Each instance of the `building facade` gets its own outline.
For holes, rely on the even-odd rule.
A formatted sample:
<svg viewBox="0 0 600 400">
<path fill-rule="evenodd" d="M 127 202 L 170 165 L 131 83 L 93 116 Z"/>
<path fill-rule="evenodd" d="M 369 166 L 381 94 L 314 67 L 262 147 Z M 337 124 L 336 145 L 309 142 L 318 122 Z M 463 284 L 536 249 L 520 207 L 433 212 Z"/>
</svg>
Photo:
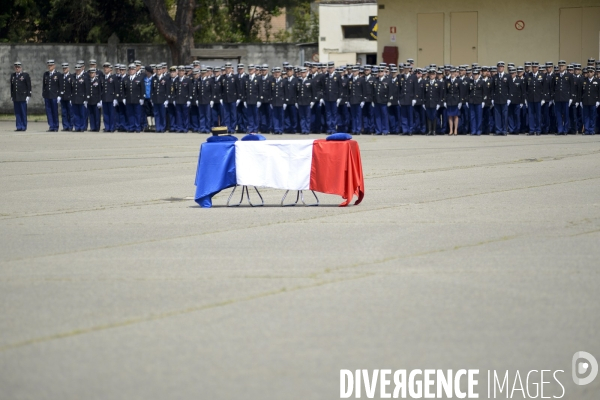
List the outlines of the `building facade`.
<svg viewBox="0 0 600 400">
<path fill-rule="evenodd" d="M 414 59 L 418 67 L 433 63 L 458 65 L 477 62 L 481 65 L 493 65 L 499 60 L 521 64 L 526 61 L 556 61 L 562 58 L 568 62 L 585 64 L 588 58 L 600 59 L 600 0 L 505 0 L 501 1 L 481 0 L 377 0 L 378 36 L 377 48 L 378 60 L 382 58 L 383 53 L 394 54 L 389 48 L 397 47 L 398 61 L 402 62 L 409 58 Z"/>
<path fill-rule="evenodd" d="M 377 5 L 376 0 L 322 0 L 319 4 L 319 62 L 334 61 L 338 64 L 374 64 L 377 60 L 377 40 L 372 34 L 371 17 L 377 19 Z"/>
</svg>

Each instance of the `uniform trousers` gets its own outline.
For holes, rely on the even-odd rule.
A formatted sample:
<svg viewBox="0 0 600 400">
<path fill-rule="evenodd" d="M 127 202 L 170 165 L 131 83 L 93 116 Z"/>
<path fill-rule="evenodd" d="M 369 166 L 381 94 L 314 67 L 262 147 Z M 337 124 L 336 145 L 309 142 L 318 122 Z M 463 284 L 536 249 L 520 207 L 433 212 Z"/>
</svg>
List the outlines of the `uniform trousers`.
<svg viewBox="0 0 600 400">
<path fill-rule="evenodd" d="M 542 112 L 541 111 L 542 109 L 541 102 L 529 102 L 528 105 L 529 130 L 529 133 L 541 133 Z"/>
<path fill-rule="evenodd" d="M 247 110 L 242 101 L 241 101 L 239 105 L 236 106 L 237 116 L 237 129 L 238 133 L 246 133 L 248 129 L 248 125 Z"/>
<path fill-rule="evenodd" d="M 337 108 L 337 118 L 336 125 L 337 123 L 337 128 L 336 132 L 343 133 L 348 133 L 349 131 L 348 127 L 349 121 L 349 108 L 347 104 L 340 103 L 340 104 Z"/>
<path fill-rule="evenodd" d="M 322 106 L 320 102 L 316 102 L 311 110 L 311 132 L 316 133 L 321 133 L 322 131 L 321 116 L 321 110 Z"/>
<path fill-rule="evenodd" d="M 587 105 L 582 106 L 583 110 L 583 121 L 585 130 L 584 134 L 595 134 L 596 129 L 597 117 L 597 110 L 595 105 Z"/>
<path fill-rule="evenodd" d="M 507 133 L 508 131 L 507 127 L 508 115 L 508 108 L 507 104 L 494 104 L 494 113 L 495 129 L 495 133 L 500 134 Z"/>
<path fill-rule="evenodd" d="M 294 104 L 288 104 L 284 112 L 284 132 L 289 133 L 295 133 L 297 125 L 297 109 Z"/>
<path fill-rule="evenodd" d="M 425 114 L 425 110 L 422 105 L 416 105 L 412 107 L 413 109 L 413 124 L 411 132 L 416 133 L 425 133 L 426 125 L 425 121 L 426 117 Z"/>
<path fill-rule="evenodd" d="M 237 120 L 237 113 L 236 102 L 223 102 L 222 113 L 222 120 L 221 125 L 227 127 L 228 133 L 232 134 L 235 133 L 236 124 Z"/>
<path fill-rule="evenodd" d="M 183 133 L 187 133 L 189 129 L 189 107 L 185 104 L 176 104 L 175 106 L 176 110 L 177 132 Z"/>
<path fill-rule="evenodd" d="M 400 108 L 401 132 L 405 134 L 413 132 L 414 120 L 414 107 L 411 105 L 401 105 Z"/>
<path fill-rule="evenodd" d="M 16 115 L 16 129 L 20 131 L 25 131 L 27 128 L 27 101 L 15 101 L 13 102 L 15 117 Z"/>
<path fill-rule="evenodd" d="M 102 111 L 104 123 L 104 129 L 109 132 L 112 132 L 116 130 L 116 111 L 113 102 L 108 102 L 102 101 Z"/>
<path fill-rule="evenodd" d="M 189 109 L 189 125 L 192 132 L 199 132 L 200 130 L 200 118 L 199 109 L 195 102 L 191 102 L 193 103 Z"/>
<path fill-rule="evenodd" d="M 141 112 L 141 105 L 137 102 L 126 102 L 126 108 L 127 124 L 126 128 L 129 133 L 134 131 L 138 132 L 141 131 L 141 126 L 139 122 L 140 120 L 139 116 Z"/>
<path fill-rule="evenodd" d="M 198 108 L 199 116 L 199 132 L 204 133 L 208 133 L 211 131 L 212 125 L 211 119 L 212 115 L 212 110 L 209 104 L 199 104 Z M 213 105 L 214 108 L 217 105 Z"/>
<path fill-rule="evenodd" d="M 273 106 L 272 111 L 273 129 L 273 133 L 278 134 L 279 134 L 283 133 L 284 125 L 284 111 L 282 106 Z"/>
<path fill-rule="evenodd" d="M 88 112 L 89 118 L 90 131 L 95 131 L 93 132 L 99 131 L 101 123 L 100 118 L 100 110 L 97 106 L 97 105 L 88 104 L 87 108 Z"/>
<path fill-rule="evenodd" d="M 471 134 L 476 135 L 481 135 L 483 131 L 483 108 L 482 104 L 476 104 L 470 103 L 468 108 L 470 113 L 470 130 Z"/>
<path fill-rule="evenodd" d="M 555 109 L 557 129 L 557 133 L 561 134 L 568 133 L 569 127 L 569 102 L 555 102 Z"/>
<path fill-rule="evenodd" d="M 354 104 L 350 106 L 351 124 L 351 132 L 355 134 L 360 134 L 360 133 L 362 129 L 362 110 L 360 106 L 360 104 Z"/>
<path fill-rule="evenodd" d="M 155 124 L 156 132 L 164 132 L 166 129 L 166 108 L 164 104 L 165 103 L 155 103 L 153 109 L 155 121 Z"/>
<path fill-rule="evenodd" d="M 364 106 L 362 109 L 363 127 L 364 133 L 369 134 L 373 133 L 375 129 L 374 114 L 374 109 L 372 106 L 372 102 L 365 102 Z"/>
<path fill-rule="evenodd" d="M 336 131 L 337 108 L 336 101 L 325 101 L 326 119 L 327 128 L 326 132 L 329 134 L 335 133 Z"/>
<path fill-rule="evenodd" d="M 507 123 L 508 133 L 516 134 L 520 133 L 521 119 L 520 121 L 521 111 L 521 104 L 515 104 L 511 103 L 508 107 L 508 125 Z"/>
<path fill-rule="evenodd" d="M 72 104 L 74 131 L 83 131 L 86 129 L 86 125 L 87 121 L 85 117 L 85 106 L 82 104 Z"/>
<path fill-rule="evenodd" d="M 71 105 L 70 100 L 62 100 L 61 98 L 61 107 L 62 123 L 63 129 L 67 130 L 71 130 L 73 127 L 73 117 Z"/>
<path fill-rule="evenodd" d="M 272 132 L 273 128 L 272 117 L 272 111 L 270 103 L 262 103 L 259 109 L 259 119 L 260 117 L 259 130 L 260 132 L 265 133 Z"/>
<path fill-rule="evenodd" d="M 57 131 L 59 126 L 58 113 L 58 106 L 57 99 L 49 99 L 45 98 L 44 101 L 45 105 L 45 109 L 47 117 L 49 128 L 51 130 Z"/>
<path fill-rule="evenodd" d="M 310 105 L 299 105 L 299 109 L 298 111 L 300 123 L 300 131 L 301 133 L 306 134 L 310 133 L 311 129 L 311 109 Z"/>
<path fill-rule="evenodd" d="M 250 105 L 252 104 L 247 104 L 247 108 L 245 107 L 246 120 L 247 124 L 247 133 L 258 133 L 259 117 L 258 112 L 258 108 L 256 104 Z"/>
<path fill-rule="evenodd" d="M 387 104 L 383 104 L 373 103 L 375 105 L 374 109 L 375 131 L 375 135 L 385 135 L 389 134 L 389 127 L 387 111 Z"/>
<path fill-rule="evenodd" d="M 389 125 L 390 133 L 397 134 L 402 131 L 401 120 L 401 107 L 397 104 L 393 104 L 388 107 L 388 113 Z"/>
</svg>

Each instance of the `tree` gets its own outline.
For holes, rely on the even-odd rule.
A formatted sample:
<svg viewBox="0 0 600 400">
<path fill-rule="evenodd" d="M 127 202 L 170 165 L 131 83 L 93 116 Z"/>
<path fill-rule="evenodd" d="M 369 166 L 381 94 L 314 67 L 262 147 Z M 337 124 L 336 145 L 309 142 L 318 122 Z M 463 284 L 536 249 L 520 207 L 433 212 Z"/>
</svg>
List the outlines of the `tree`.
<svg viewBox="0 0 600 400">
<path fill-rule="evenodd" d="M 193 25 L 194 15 L 196 4 L 196 0 L 176 0 L 176 9 L 174 19 L 170 15 L 165 0 L 144 0 L 153 21 L 158 31 L 165 40 L 171 51 L 172 61 L 177 64 L 187 64 L 191 58 L 191 50 L 194 46 L 194 34 L 202 25 Z"/>
</svg>

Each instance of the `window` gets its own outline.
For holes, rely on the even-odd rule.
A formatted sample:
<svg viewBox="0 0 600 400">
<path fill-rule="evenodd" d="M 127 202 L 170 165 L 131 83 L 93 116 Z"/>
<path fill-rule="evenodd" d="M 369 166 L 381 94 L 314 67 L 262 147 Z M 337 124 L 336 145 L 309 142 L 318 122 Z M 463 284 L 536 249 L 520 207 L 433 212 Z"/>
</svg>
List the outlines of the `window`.
<svg viewBox="0 0 600 400">
<path fill-rule="evenodd" d="M 370 30 L 369 25 L 353 25 L 349 26 L 342 26 L 343 33 L 344 39 L 369 39 L 370 35 Z"/>
</svg>

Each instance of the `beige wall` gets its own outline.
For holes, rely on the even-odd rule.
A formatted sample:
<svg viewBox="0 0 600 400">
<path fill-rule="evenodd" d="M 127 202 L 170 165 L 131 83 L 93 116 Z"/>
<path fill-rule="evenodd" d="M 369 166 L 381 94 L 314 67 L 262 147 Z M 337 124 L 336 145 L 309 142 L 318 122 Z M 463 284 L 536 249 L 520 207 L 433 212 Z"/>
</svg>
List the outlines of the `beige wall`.
<svg viewBox="0 0 600 400">
<path fill-rule="evenodd" d="M 415 59 L 419 67 L 423 65 L 419 62 L 417 44 L 417 13 L 444 12 L 444 40 L 443 63 L 449 64 L 451 60 L 451 45 L 451 12 L 478 11 L 478 41 L 477 57 L 480 65 L 491 65 L 501 60 L 522 65 L 524 61 L 555 61 L 559 60 L 560 26 L 560 9 L 570 7 L 600 7 L 600 0 L 504 0 L 500 1 L 478 0 L 378 0 L 378 5 L 384 5 L 385 9 L 378 9 L 379 32 L 378 37 L 378 62 L 380 61 L 384 46 L 398 46 L 401 61 L 411 58 Z M 586 32 L 582 45 L 585 51 L 595 48 L 595 54 L 581 53 L 581 59 L 566 61 L 584 63 L 588 57 L 600 58 L 598 52 L 600 32 Z M 397 43 L 390 42 L 390 26 L 397 27 Z M 525 28 L 520 31 L 516 29 L 514 23 L 519 20 L 525 21 Z M 573 25 L 574 30 L 581 29 Z"/>
<path fill-rule="evenodd" d="M 373 3 L 369 4 L 329 4 L 319 3 L 319 50 L 320 62 L 325 62 L 330 61 L 329 54 L 337 53 L 346 54 L 339 56 L 332 56 L 331 61 L 336 61 L 336 63 L 343 64 L 342 59 L 349 59 L 350 53 L 354 53 L 354 59 L 350 63 L 356 63 L 356 53 L 373 53 L 377 52 L 377 41 L 365 39 L 344 39 L 342 25 L 369 25 L 369 16 L 373 16 L 377 15 L 377 5 Z"/>
</svg>

